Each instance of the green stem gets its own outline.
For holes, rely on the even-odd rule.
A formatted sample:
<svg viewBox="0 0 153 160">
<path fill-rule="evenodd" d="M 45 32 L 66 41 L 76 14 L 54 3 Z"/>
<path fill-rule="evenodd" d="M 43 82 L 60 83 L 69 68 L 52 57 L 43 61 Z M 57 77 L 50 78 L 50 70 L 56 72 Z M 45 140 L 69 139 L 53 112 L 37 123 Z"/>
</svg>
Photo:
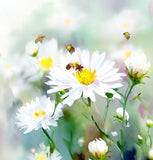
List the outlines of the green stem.
<svg viewBox="0 0 153 160">
<path fill-rule="evenodd" d="M 124 136 L 122 128 L 120 131 L 121 133 L 121 150 L 122 156 L 122 160 L 124 160 Z"/>
<path fill-rule="evenodd" d="M 122 153 L 119 147 L 117 146 L 113 139 L 110 138 L 110 136 L 100 129 L 100 128 L 96 121 L 95 121 L 93 116 L 91 116 L 91 118 L 98 130 L 108 139 L 114 144 L 119 151 L 120 152 L 121 152 L 121 157 L 122 155 Z"/>
<path fill-rule="evenodd" d="M 87 98 L 88 102 L 87 104 L 83 97 L 82 95 L 81 98 L 83 102 L 87 107 L 91 107 L 91 99 L 89 97 Z"/>
<path fill-rule="evenodd" d="M 148 135 L 150 143 L 150 148 L 152 148 L 152 140 L 149 132 L 150 130 L 148 127 Z"/>
<path fill-rule="evenodd" d="M 88 98 L 88 106 L 91 107 L 91 100 L 88 96 L 87 100 Z"/>
<path fill-rule="evenodd" d="M 128 95 L 125 95 L 124 103 L 123 110 L 123 115 L 122 128 L 124 125 L 124 119 L 126 107 L 127 101 L 130 94 L 132 90 L 135 85 L 133 82 L 132 84 L 127 94 Z"/>
<path fill-rule="evenodd" d="M 46 136 L 53 145 L 55 147 L 56 147 L 54 142 L 49 135 L 47 131 L 43 128 L 42 129 L 43 131 Z"/>
<path fill-rule="evenodd" d="M 108 135 L 103 131 L 101 130 L 96 121 L 95 121 L 93 116 L 91 116 L 92 120 L 97 128 L 103 135 L 109 139 L 110 139 L 109 135 Z"/>
<path fill-rule="evenodd" d="M 127 101 L 130 94 L 132 90 L 135 85 L 135 83 L 132 83 L 132 84 L 129 90 L 125 96 L 124 95 L 125 98 L 124 99 L 123 112 L 123 118 L 122 123 L 121 136 L 121 144 L 122 142 L 121 146 L 122 145 L 121 149 L 122 155 L 122 159 L 124 160 L 124 133 L 123 135 L 124 121 L 125 113 Z M 129 87 L 129 86 L 128 85 L 128 87 Z"/>
<path fill-rule="evenodd" d="M 104 113 L 102 123 L 102 128 L 104 128 L 105 123 L 107 116 L 109 105 L 111 101 L 110 99 L 107 99 L 107 103 Z"/>
</svg>

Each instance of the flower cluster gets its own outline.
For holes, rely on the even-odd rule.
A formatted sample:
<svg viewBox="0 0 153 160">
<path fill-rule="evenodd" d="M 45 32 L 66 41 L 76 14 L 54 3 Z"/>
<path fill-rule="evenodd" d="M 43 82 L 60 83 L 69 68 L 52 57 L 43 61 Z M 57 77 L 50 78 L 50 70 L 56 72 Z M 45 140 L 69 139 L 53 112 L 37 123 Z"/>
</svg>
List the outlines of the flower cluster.
<svg viewBox="0 0 153 160">
<path fill-rule="evenodd" d="M 65 104 L 73 106 L 76 101 L 82 100 L 85 106 L 90 107 L 97 101 L 96 99 L 97 95 L 101 96 L 107 100 L 106 110 L 105 110 L 102 121 L 102 127 L 98 124 L 93 113 L 91 113 L 86 117 L 93 122 L 101 134 L 103 134 L 106 139 L 106 142 L 101 138 L 94 140 L 88 144 L 88 149 L 91 154 L 90 159 L 97 160 L 103 160 L 107 158 L 109 153 L 108 150 L 107 140 L 115 144 L 120 151 L 122 158 L 124 158 L 124 154 L 123 150 L 124 146 L 124 127 L 130 127 L 129 114 L 126 110 L 127 101 L 132 90 L 135 85 L 141 84 L 144 78 L 149 71 L 150 63 L 146 59 L 145 55 L 141 53 L 133 52 L 129 55 L 125 61 L 125 66 L 129 77 L 131 82 L 131 87 L 128 87 L 125 94 L 120 92 L 119 89 L 124 86 L 122 78 L 125 74 L 119 72 L 119 69 L 115 67 L 115 62 L 107 59 L 105 53 L 101 53 L 101 54 L 97 51 L 93 52 L 91 57 L 88 50 L 81 50 L 78 48 L 73 48 L 72 52 L 70 50 L 72 46 L 70 44 L 68 50 L 70 51 L 65 55 L 62 53 L 59 59 L 61 65 L 53 65 L 53 61 L 49 55 L 49 51 L 46 50 L 46 54 L 48 51 L 48 58 L 41 59 L 41 48 L 44 47 L 39 44 L 40 46 L 36 48 L 36 44 L 35 43 L 33 50 L 29 50 L 31 56 L 37 60 L 42 68 L 44 68 L 47 72 L 47 76 L 48 80 L 45 84 L 50 87 L 47 91 L 49 97 L 43 96 L 32 101 L 24 106 L 20 107 L 16 116 L 16 123 L 18 127 L 24 131 L 24 133 L 28 133 L 34 130 L 37 130 L 41 128 L 49 140 L 50 146 L 45 146 L 48 148 L 47 151 L 41 151 L 32 155 L 32 159 L 43 160 L 61 159 L 61 155 L 57 151 L 57 147 L 54 141 L 48 132 L 48 131 L 52 133 L 52 127 L 58 127 L 58 121 L 60 117 L 64 116 L 63 111 Z M 116 115 L 114 116 L 122 126 L 120 131 L 121 135 L 121 140 L 116 143 L 105 130 L 105 122 L 107 119 L 108 108 L 111 102 L 115 100 L 119 100 L 120 106 L 116 110 Z M 48 47 L 50 51 L 52 47 L 54 52 L 57 52 L 57 43 L 52 38 L 51 42 L 52 46 Z M 146 125 L 149 130 L 153 125 L 152 120 L 147 120 Z M 79 138 L 80 147 L 84 147 L 86 139 Z M 118 138 L 118 131 L 111 131 L 111 136 Z M 143 146 L 143 139 L 139 134 L 138 137 L 139 144 Z M 28 44 L 27 49 L 32 46 L 32 44 Z M 147 154 L 151 157 L 151 151 Z M 139 93 L 137 97 L 141 96 Z M 150 144 L 152 141 L 150 139 Z"/>
</svg>

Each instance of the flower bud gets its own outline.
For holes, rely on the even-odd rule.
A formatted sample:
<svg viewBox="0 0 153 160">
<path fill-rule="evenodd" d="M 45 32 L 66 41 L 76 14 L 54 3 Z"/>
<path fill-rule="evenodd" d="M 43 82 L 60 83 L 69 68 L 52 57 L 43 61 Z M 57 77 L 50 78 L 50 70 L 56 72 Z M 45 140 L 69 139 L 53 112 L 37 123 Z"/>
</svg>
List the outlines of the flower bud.
<svg viewBox="0 0 153 160">
<path fill-rule="evenodd" d="M 82 147 L 83 146 L 85 141 L 84 137 L 80 137 L 78 140 L 79 145 Z"/>
<path fill-rule="evenodd" d="M 139 135 L 138 136 L 139 143 L 140 141 L 142 143 L 143 142 L 143 138 Z"/>
<path fill-rule="evenodd" d="M 153 125 L 153 121 L 151 120 L 147 120 L 146 124 L 148 128 L 151 128 Z"/>
<path fill-rule="evenodd" d="M 25 48 L 27 53 L 31 56 L 34 57 L 36 57 L 38 53 L 38 45 L 33 42 L 29 42 L 26 46 Z"/>
<path fill-rule="evenodd" d="M 126 67 L 129 77 L 130 78 L 132 82 L 137 83 L 141 83 L 141 82 L 147 73 L 149 72 L 150 64 L 147 60 L 145 55 L 144 53 L 140 53 L 134 52 L 126 59 L 125 63 Z"/>
<path fill-rule="evenodd" d="M 105 141 L 100 138 L 95 140 L 94 140 L 89 143 L 88 145 L 88 149 L 89 151 L 94 157 L 99 158 L 105 157 L 108 151 L 108 147 Z"/>
<path fill-rule="evenodd" d="M 124 108 L 120 107 L 116 109 L 117 117 L 122 120 L 123 120 L 123 109 Z M 124 120 L 124 121 L 128 121 L 129 119 L 129 115 L 127 111 L 125 109 Z"/>
<path fill-rule="evenodd" d="M 151 160 L 153 160 L 153 149 L 150 149 L 148 154 L 148 158 Z"/>
</svg>

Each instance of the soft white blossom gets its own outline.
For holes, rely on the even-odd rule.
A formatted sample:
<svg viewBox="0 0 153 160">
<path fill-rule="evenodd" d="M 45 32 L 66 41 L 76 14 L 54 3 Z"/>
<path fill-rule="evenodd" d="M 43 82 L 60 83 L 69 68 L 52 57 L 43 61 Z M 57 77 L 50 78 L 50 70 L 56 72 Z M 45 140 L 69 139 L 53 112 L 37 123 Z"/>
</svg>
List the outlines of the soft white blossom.
<svg viewBox="0 0 153 160">
<path fill-rule="evenodd" d="M 91 154 L 97 158 L 100 158 L 106 155 L 108 151 L 108 147 L 105 141 L 100 138 L 95 140 L 94 140 L 89 143 L 88 145 L 88 149 Z"/>
<path fill-rule="evenodd" d="M 150 62 L 148 62 L 144 53 L 140 52 L 134 52 L 126 59 L 125 63 L 128 74 L 131 80 L 136 82 L 140 82 L 149 71 L 150 66 Z"/>
<path fill-rule="evenodd" d="M 69 90 L 61 98 L 65 98 L 63 102 L 64 104 L 68 104 L 70 106 L 72 105 L 74 101 L 78 99 L 83 95 L 84 98 L 88 98 L 88 97 L 93 101 L 95 102 L 95 93 L 99 94 L 101 96 L 106 97 L 106 93 L 108 92 L 113 94 L 113 98 L 120 98 L 120 96 L 114 89 L 122 86 L 121 82 L 121 78 L 122 74 L 118 73 L 118 69 L 114 67 L 114 63 L 113 61 L 105 60 L 105 53 L 101 54 L 97 51 L 94 52 L 90 61 L 90 58 L 89 51 L 87 50 L 80 51 L 78 48 L 73 54 L 68 53 L 66 57 L 61 57 L 61 66 L 60 68 L 56 67 L 52 68 L 51 69 L 49 76 L 48 75 L 49 81 L 45 84 L 47 84 L 52 88 L 47 91 L 50 94 L 58 91 L 65 90 Z M 68 70 L 67 71 L 66 66 L 70 63 L 76 65 L 82 69 L 79 70 L 74 67 Z"/>
<path fill-rule="evenodd" d="M 117 117 L 122 120 L 123 120 L 123 109 L 124 108 L 120 107 L 116 109 Z M 127 121 L 129 120 L 129 115 L 127 111 L 125 109 L 124 120 Z"/>
<path fill-rule="evenodd" d="M 46 96 L 42 96 L 44 97 L 36 98 L 36 99 L 34 102 L 33 99 L 31 103 L 27 103 L 26 106 L 23 106 L 18 109 L 18 112 L 16 116 L 16 123 L 19 128 L 25 130 L 24 133 L 27 133 L 32 131 L 33 130 L 38 130 L 39 128 L 48 129 L 50 128 L 47 126 L 58 126 L 57 121 L 63 114 L 62 109 L 62 105 L 60 104 L 59 103 L 55 111 L 55 101 L 51 101 L 49 97 L 48 99 Z"/>
</svg>

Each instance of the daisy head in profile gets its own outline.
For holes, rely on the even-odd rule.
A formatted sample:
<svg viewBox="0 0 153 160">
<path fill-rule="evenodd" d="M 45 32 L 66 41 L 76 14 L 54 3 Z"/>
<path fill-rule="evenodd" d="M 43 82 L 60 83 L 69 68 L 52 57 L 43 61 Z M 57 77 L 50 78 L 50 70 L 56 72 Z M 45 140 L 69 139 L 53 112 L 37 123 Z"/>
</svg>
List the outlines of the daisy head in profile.
<svg viewBox="0 0 153 160">
<path fill-rule="evenodd" d="M 23 106 L 19 108 L 17 113 L 16 116 L 16 123 L 19 128 L 24 130 L 24 134 L 32 131 L 33 130 L 38 130 L 39 128 L 48 129 L 49 129 L 49 126 L 57 126 L 57 121 L 63 114 L 62 109 L 62 105 L 60 104 L 59 103 L 55 109 L 55 101 L 51 101 L 50 98 L 45 97 L 47 96 L 43 96 L 39 98 L 37 98 L 33 101 L 32 99 L 31 103 L 27 103 L 26 106 Z"/>
<path fill-rule="evenodd" d="M 89 143 L 88 145 L 88 149 L 91 154 L 95 157 L 100 160 L 102 160 L 106 159 L 106 155 L 108 152 L 108 147 L 105 141 L 100 138 L 95 140 L 94 140 Z"/>
<path fill-rule="evenodd" d="M 79 51 L 81 50 L 77 49 L 75 49 L 77 50 L 72 54 L 68 53 L 66 57 L 61 57 L 61 67 L 59 68 L 55 67 L 50 70 L 50 72 L 49 77 L 48 75 L 49 80 L 46 84 L 50 86 L 52 88 L 48 90 L 49 95 L 50 94 L 58 91 L 65 90 L 66 90 L 66 93 L 61 97 L 64 98 L 63 103 L 68 105 L 71 106 L 75 100 L 79 99 L 82 95 L 85 99 L 89 97 L 94 103 L 95 101 L 95 93 L 101 96 L 106 97 L 106 93 L 112 93 L 114 98 L 120 98 L 120 95 L 113 90 L 122 86 L 120 82 L 122 74 L 118 73 L 118 69 L 114 67 L 114 63 L 113 61 L 105 60 L 105 53 L 101 54 L 97 51 L 94 52 L 91 59 L 90 60 L 90 55 L 88 50 Z"/>
<path fill-rule="evenodd" d="M 126 59 L 125 63 L 126 69 L 129 77 L 133 83 L 137 84 L 141 83 L 144 79 L 144 78 L 149 71 L 150 65 L 151 67 L 150 62 L 148 62 L 146 57 L 144 53 L 142 52 L 134 52 Z"/>
</svg>

